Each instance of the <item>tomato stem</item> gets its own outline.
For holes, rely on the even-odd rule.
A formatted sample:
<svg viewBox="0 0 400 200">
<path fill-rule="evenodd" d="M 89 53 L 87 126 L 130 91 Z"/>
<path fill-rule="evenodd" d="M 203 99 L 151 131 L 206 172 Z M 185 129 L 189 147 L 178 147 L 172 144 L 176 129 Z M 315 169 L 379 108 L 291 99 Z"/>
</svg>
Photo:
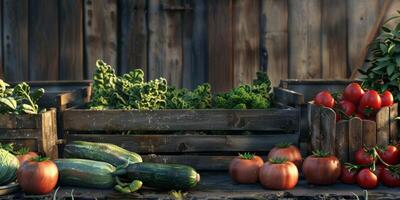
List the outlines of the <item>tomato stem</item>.
<svg viewBox="0 0 400 200">
<path fill-rule="evenodd" d="M 291 145 L 293 144 L 289 142 L 281 142 L 283 143 L 279 143 L 275 145 L 277 148 L 286 148 L 290 146 Z"/>
<path fill-rule="evenodd" d="M 326 157 L 330 156 L 330 153 L 326 151 L 320 150 L 316 150 L 311 153 L 316 157 Z"/>
<path fill-rule="evenodd" d="M 254 158 L 255 155 L 256 154 L 247 152 L 242 154 L 240 153 L 239 152 L 239 156 L 241 159 L 250 160 Z"/>
<path fill-rule="evenodd" d="M 39 156 L 37 157 L 32 159 L 32 161 L 38 162 L 42 162 L 50 160 L 50 158 L 48 157 Z"/>
<path fill-rule="evenodd" d="M 289 160 L 285 157 L 277 157 L 269 159 L 269 162 L 273 164 L 281 164 L 286 162 Z"/>
</svg>

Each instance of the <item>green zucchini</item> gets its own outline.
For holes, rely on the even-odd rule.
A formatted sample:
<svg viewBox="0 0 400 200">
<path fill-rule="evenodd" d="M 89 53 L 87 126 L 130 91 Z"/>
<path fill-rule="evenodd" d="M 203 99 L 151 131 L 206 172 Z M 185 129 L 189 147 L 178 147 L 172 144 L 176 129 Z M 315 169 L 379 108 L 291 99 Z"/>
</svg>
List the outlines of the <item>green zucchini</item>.
<svg viewBox="0 0 400 200">
<path fill-rule="evenodd" d="M 19 162 L 17 158 L 9 152 L 6 150 L 0 148 L 0 186 L 5 185 L 15 180 L 16 178 L 16 173 L 19 167 Z"/>
<path fill-rule="evenodd" d="M 192 188 L 196 186 L 200 180 L 200 175 L 191 167 L 183 165 L 173 164 L 146 163 L 136 163 L 134 164 L 130 164 L 127 168 L 123 169 L 117 170 L 115 174 L 118 175 L 127 175 L 130 180 L 138 180 L 142 181 L 144 186 L 149 187 L 160 189 L 165 189 L 172 190 L 170 189 L 180 190 L 184 190 Z"/>
<path fill-rule="evenodd" d="M 113 174 L 115 172 L 116 168 L 110 164 L 104 162 L 98 161 L 89 160 L 81 159 L 58 159 L 54 161 L 58 167 L 59 173 L 59 184 L 67 186 L 74 186 L 90 188 L 101 189 L 108 189 L 113 188 L 116 184 Z"/>
<path fill-rule="evenodd" d="M 131 152 L 118 146 L 113 144 L 103 143 L 97 143 L 81 141 L 74 141 L 74 142 L 67 144 L 64 149 L 64 156 L 68 158 L 79 158 L 100 161 L 106 162 L 116 167 L 127 164 L 131 163 L 135 163 L 142 162 L 142 158 L 137 153 Z"/>
</svg>

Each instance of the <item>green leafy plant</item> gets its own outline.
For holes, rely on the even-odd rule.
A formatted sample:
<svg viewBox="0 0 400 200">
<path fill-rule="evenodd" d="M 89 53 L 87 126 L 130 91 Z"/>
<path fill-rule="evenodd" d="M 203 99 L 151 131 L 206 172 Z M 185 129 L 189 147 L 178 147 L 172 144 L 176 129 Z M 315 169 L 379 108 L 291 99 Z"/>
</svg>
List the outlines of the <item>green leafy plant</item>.
<svg viewBox="0 0 400 200">
<path fill-rule="evenodd" d="M 217 108 L 234 109 L 263 109 L 271 107 L 272 103 L 271 84 L 270 80 L 265 72 L 257 72 L 257 79 L 253 81 L 253 84 L 241 85 L 232 89 L 232 90 L 227 93 L 216 95 L 213 100 L 213 106 Z"/>
<path fill-rule="evenodd" d="M 39 110 L 39 106 L 37 104 L 38 100 L 42 97 L 45 91 L 41 88 L 31 92 L 30 87 L 27 83 L 23 82 L 17 85 L 13 88 L 10 88 L 9 85 L 0 79 L 0 114 L 37 114 L 46 110 Z"/>
<path fill-rule="evenodd" d="M 204 109 L 211 108 L 212 95 L 211 92 L 211 85 L 207 83 L 200 85 L 194 90 L 192 91 L 184 88 L 182 89 L 178 89 L 174 87 L 169 87 L 166 96 L 167 101 L 166 102 L 166 108 L 169 109 Z"/>
<path fill-rule="evenodd" d="M 394 97 L 395 101 L 400 101 L 400 95 L 399 91 L 400 87 L 400 21 L 394 28 L 390 28 L 386 26 L 387 22 L 393 20 L 400 18 L 400 15 L 390 18 L 382 27 L 382 32 L 374 41 L 370 46 L 371 56 L 367 61 L 368 65 L 367 70 L 360 69 L 359 72 L 364 76 L 361 78 L 363 81 L 363 87 L 376 90 L 381 93 L 387 89 L 391 91 Z M 397 11 L 399 15 L 400 11 Z"/>
</svg>

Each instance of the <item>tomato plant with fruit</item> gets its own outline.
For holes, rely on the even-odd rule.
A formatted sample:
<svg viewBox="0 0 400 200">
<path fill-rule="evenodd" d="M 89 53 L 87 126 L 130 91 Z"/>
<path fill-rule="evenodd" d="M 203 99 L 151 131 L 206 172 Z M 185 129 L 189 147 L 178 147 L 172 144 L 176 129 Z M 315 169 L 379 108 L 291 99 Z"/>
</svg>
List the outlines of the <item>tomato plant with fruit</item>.
<svg viewBox="0 0 400 200">
<path fill-rule="evenodd" d="M 229 173 L 231 177 L 235 182 L 248 184 L 251 183 L 255 183 L 258 181 L 259 175 L 259 170 L 264 163 L 264 162 L 261 157 L 257 156 L 258 155 L 247 153 L 243 153 L 245 154 L 240 154 L 231 161 L 229 168 Z"/>
</svg>

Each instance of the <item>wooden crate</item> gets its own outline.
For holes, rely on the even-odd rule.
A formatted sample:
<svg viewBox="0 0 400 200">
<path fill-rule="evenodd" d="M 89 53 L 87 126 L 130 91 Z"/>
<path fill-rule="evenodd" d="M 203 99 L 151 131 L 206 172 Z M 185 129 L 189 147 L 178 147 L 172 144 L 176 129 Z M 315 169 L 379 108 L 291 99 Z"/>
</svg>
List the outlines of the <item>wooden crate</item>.
<svg viewBox="0 0 400 200">
<path fill-rule="evenodd" d="M 143 155 L 145 161 L 168 163 L 177 163 L 190 165 L 199 170 L 227 170 L 229 163 L 238 152 L 257 152 L 264 157 L 275 144 L 282 142 L 291 142 L 297 145 L 299 134 L 299 109 L 282 105 L 278 108 L 245 110 L 215 109 L 183 110 L 161 110 L 149 111 L 127 110 L 107 110 L 101 111 L 82 109 L 68 109 L 63 112 L 63 120 L 66 142 L 78 140 L 113 143 L 127 149 Z M 124 135 L 110 133 L 114 131 L 146 131 L 139 134 Z M 278 103 L 283 94 L 289 96 L 293 94 L 285 94 L 284 90 L 276 88 L 275 98 Z M 102 131 L 93 135 L 92 131 Z M 242 131 L 252 131 L 244 135 Z M 195 131 L 204 131 L 201 133 Z"/>
<path fill-rule="evenodd" d="M 57 137 L 56 111 L 54 108 L 46 111 L 46 112 L 35 115 L 5 115 L 0 115 L 0 143 L 15 143 L 19 147 L 27 147 L 31 149 L 29 150 L 35 151 L 52 158 L 58 158 Z"/>
<path fill-rule="evenodd" d="M 398 114 L 398 105 L 396 103 L 389 107 L 385 107 L 381 108 L 376 115 L 376 121 L 366 120 L 362 120 L 359 118 L 352 118 L 349 120 L 342 120 L 336 123 L 336 114 L 333 109 L 319 106 L 309 103 L 309 125 L 311 128 L 311 147 L 313 150 L 320 149 L 327 151 L 335 155 L 343 161 L 354 161 L 354 152 L 361 147 L 365 145 L 371 147 L 377 145 L 386 145 L 393 141 L 397 141 L 397 123 L 396 118 Z"/>
</svg>

